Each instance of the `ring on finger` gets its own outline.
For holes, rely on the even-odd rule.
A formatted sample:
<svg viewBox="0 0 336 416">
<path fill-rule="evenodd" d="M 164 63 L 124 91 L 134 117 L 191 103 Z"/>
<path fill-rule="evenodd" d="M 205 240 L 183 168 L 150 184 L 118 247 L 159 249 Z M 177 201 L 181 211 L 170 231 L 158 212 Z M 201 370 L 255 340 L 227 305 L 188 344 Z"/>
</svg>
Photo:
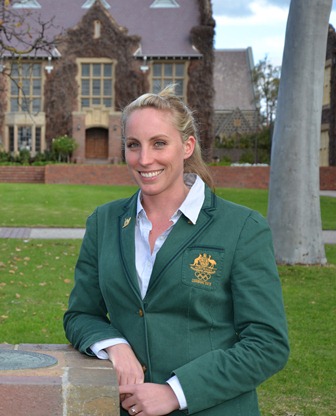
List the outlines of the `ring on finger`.
<svg viewBox="0 0 336 416">
<path fill-rule="evenodd" d="M 130 408 L 130 413 L 133 415 L 137 414 L 137 411 L 136 411 L 134 406 Z"/>
</svg>

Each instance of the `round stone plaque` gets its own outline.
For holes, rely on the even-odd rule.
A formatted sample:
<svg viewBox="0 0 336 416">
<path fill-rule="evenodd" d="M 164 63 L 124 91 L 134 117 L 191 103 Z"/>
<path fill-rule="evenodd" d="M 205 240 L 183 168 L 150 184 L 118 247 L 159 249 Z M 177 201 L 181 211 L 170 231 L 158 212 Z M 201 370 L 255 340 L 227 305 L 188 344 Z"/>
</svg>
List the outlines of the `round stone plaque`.
<svg viewBox="0 0 336 416">
<path fill-rule="evenodd" d="M 33 369 L 47 367 L 54 365 L 58 363 L 57 359 L 49 355 L 39 353 L 23 351 L 10 350 L 0 349 L 0 370 L 10 370 Z"/>
</svg>

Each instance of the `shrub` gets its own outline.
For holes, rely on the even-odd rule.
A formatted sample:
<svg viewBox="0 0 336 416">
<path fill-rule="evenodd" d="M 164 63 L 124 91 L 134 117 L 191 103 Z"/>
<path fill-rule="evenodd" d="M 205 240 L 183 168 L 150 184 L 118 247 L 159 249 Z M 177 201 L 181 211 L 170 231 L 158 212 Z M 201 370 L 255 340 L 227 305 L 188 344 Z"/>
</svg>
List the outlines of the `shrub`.
<svg viewBox="0 0 336 416">
<path fill-rule="evenodd" d="M 58 161 L 59 162 L 64 162 L 69 163 L 73 152 L 77 147 L 78 145 L 74 138 L 64 135 L 65 136 L 60 136 L 53 139 L 52 144 L 52 149 L 55 154 Z"/>
</svg>

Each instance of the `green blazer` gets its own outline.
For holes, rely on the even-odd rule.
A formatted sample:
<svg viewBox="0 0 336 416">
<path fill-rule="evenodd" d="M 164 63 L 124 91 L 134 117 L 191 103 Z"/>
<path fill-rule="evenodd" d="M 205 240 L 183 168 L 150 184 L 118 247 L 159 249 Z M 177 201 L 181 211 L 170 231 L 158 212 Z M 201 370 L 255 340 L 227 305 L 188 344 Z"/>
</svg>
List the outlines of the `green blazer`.
<svg viewBox="0 0 336 416">
<path fill-rule="evenodd" d="M 144 368 L 146 382 L 163 383 L 175 374 L 181 383 L 188 405 L 188 413 L 206 416 L 259 416 L 256 387 L 283 367 L 287 360 L 289 351 L 286 322 L 280 283 L 274 258 L 271 234 L 265 219 L 254 211 L 219 198 L 206 186 L 205 200 L 195 226 L 182 215 L 157 255 L 147 293 L 143 301 L 140 296 L 135 265 L 135 246 L 134 242 L 137 194 L 130 198 L 112 202 L 97 208 L 87 221 L 87 226 L 75 271 L 75 285 L 69 299 L 69 308 L 64 317 L 64 327 L 69 341 L 82 352 L 91 355 L 90 344 L 109 338 L 124 337 L 130 344 Z M 174 411 L 173 415 L 183 415 L 184 411 Z M 121 414 L 128 414 L 121 408 Z"/>
</svg>

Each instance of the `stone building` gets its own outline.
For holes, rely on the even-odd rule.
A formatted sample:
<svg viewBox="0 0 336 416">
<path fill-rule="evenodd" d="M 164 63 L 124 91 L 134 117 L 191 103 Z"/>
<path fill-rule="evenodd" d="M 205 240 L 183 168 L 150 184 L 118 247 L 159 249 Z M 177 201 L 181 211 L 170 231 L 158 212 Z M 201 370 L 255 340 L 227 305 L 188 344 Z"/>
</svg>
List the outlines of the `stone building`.
<svg viewBox="0 0 336 416">
<path fill-rule="evenodd" d="M 49 148 L 53 138 L 63 135 L 73 136 L 79 145 L 73 156 L 76 163 L 93 162 L 118 163 L 122 157 L 120 134 L 120 109 L 141 93 L 150 91 L 157 92 L 168 84 L 175 82 L 177 94 L 183 98 L 196 113 L 200 124 L 202 144 L 206 157 L 210 157 L 213 137 L 213 57 L 214 23 L 210 0 L 42 0 L 19 0 L 11 3 L 14 10 L 25 15 L 33 29 L 40 22 L 53 21 L 44 36 L 55 43 L 49 50 L 40 50 L 25 54 L 19 58 L 3 53 L 0 69 L 0 92 L 2 96 L 0 108 L 0 146 L 7 152 L 18 153 L 22 148 L 27 149 L 34 155 Z"/>
<path fill-rule="evenodd" d="M 324 87 L 322 115 L 321 138 L 320 147 L 320 166 L 336 166 L 336 34 L 333 26 L 329 25 L 325 68 Z"/>
<path fill-rule="evenodd" d="M 246 49 L 215 50 L 214 77 L 215 94 L 214 107 L 214 130 L 215 136 L 223 136 L 228 137 L 247 134 L 255 132 L 258 127 L 258 111 L 252 79 L 252 73 L 254 66 L 252 51 L 250 47 Z"/>
</svg>

